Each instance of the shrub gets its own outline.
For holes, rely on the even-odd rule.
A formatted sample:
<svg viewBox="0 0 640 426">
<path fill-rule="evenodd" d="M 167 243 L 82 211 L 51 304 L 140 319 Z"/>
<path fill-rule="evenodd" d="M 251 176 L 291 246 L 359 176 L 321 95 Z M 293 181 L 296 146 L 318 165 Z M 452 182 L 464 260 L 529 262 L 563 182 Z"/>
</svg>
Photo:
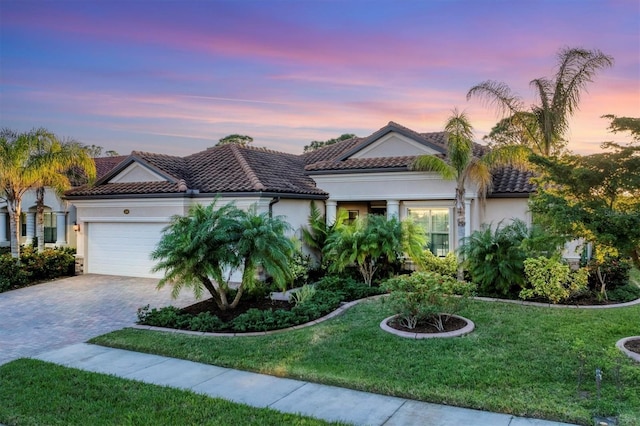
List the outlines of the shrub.
<svg viewBox="0 0 640 426">
<path fill-rule="evenodd" d="M 425 250 L 422 259 L 422 267 L 425 271 L 429 271 L 439 273 L 439 274 L 453 277 L 457 277 L 458 261 L 457 257 L 453 252 L 449 252 L 444 258 L 436 256 L 429 250 Z"/>
<path fill-rule="evenodd" d="M 195 331 L 208 332 L 206 331 L 222 330 L 228 327 L 226 324 L 216 316 L 209 312 L 202 312 L 197 315 L 190 318 L 188 326 L 190 330 Z"/>
<path fill-rule="evenodd" d="M 560 240 L 556 237 L 547 235 L 538 227 L 534 226 L 530 228 L 521 220 L 515 220 L 508 225 L 503 227 L 499 223 L 494 233 L 490 227 L 484 227 L 480 230 L 474 232 L 466 238 L 460 250 L 465 260 L 464 265 L 468 270 L 472 280 L 479 285 L 482 294 L 512 297 L 517 297 L 518 293 L 525 285 L 524 274 L 524 260 L 531 257 L 544 256 L 550 257 L 558 253 Z"/>
<path fill-rule="evenodd" d="M 528 287 L 523 289 L 519 294 L 519 298 L 526 299 L 538 296 L 543 297 L 553 303 L 558 303 L 587 288 L 587 279 L 588 271 L 584 268 L 572 272 L 568 265 L 554 258 L 547 258 L 542 256 L 534 259 L 532 258 L 524 260 L 524 265 L 526 281 Z"/>
<path fill-rule="evenodd" d="M 324 277 L 314 284 L 317 290 L 322 290 L 336 292 L 340 294 L 342 301 L 351 301 L 378 294 L 382 294 L 386 291 L 379 287 L 370 287 L 350 277 L 332 275 Z"/>
<path fill-rule="evenodd" d="M 457 280 L 451 277 L 432 272 L 416 272 L 410 275 L 399 276 L 388 280 L 383 285 L 391 294 L 388 302 L 394 311 L 399 315 L 401 323 L 411 330 L 421 323 L 428 323 L 434 326 L 440 331 L 444 331 L 444 325 L 452 315 L 459 311 L 472 293 L 474 288 L 472 284 Z"/>
<path fill-rule="evenodd" d="M 612 290 L 607 292 L 608 299 L 612 301 L 619 302 L 627 302 L 635 300 L 640 298 L 640 287 L 630 284 L 626 285 L 617 287 Z"/>
<path fill-rule="evenodd" d="M 600 269 L 600 273 L 605 282 L 605 290 L 608 292 L 617 288 L 625 286 L 629 283 L 631 265 L 630 261 L 622 258 L 611 256 L 607 256 L 602 260 L 592 259 L 587 265 L 589 273 L 588 281 L 589 289 L 598 291 L 601 290 L 601 283 L 598 274 L 598 268 Z"/>
<path fill-rule="evenodd" d="M 290 302 L 296 304 L 303 303 L 309 300 L 313 297 L 316 292 L 316 288 L 312 286 L 308 285 L 304 285 L 304 286 L 297 290 L 292 292 L 290 298 Z"/>
<path fill-rule="evenodd" d="M 18 264 L 17 259 L 12 258 L 10 254 L 0 255 L 0 292 L 8 291 L 13 288 L 21 287 L 29 283 L 28 275 Z"/>
<path fill-rule="evenodd" d="M 139 309 L 137 311 L 138 322 L 142 324 L 154 326 L 173 328 L 182 328 L 186 322 L 181 318 L 183 315 L 180 311 L 180 309 L 172 306 L 169 306 L 157 309 L 158 308 L 149 309 L 149 304 Z"/>
</svg>

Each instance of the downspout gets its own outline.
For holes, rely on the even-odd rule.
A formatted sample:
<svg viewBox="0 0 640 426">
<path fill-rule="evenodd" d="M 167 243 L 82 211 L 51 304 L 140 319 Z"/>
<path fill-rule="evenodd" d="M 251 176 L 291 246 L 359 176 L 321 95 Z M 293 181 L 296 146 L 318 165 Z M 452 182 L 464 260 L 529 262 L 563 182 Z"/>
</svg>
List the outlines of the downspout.
<svg viewBox="0 0 640 426">
<path fill-rule="evenodd" d="M 274 197 L 269 203 L 269 217 L 272 218 L 273 216 L 273 205 L 277 203 L 281 200 L 281 197 L 277 196 L 278 197 Z"/>
</svg>

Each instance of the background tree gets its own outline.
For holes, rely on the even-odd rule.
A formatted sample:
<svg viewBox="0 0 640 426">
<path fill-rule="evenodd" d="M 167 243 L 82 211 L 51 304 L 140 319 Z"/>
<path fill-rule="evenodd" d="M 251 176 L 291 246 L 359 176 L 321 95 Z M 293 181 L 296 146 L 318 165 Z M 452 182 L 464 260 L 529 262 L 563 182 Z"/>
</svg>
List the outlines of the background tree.
<svg viewBox="0 0 640 426">
<path fill-rule="evenodd" d="M 266 273 L 273 277 L 276 284 L 284 285 L 290 278 L 289 260 L 294 248 L 293 243 L 284 234 L 289 225 L 279 217 L 270 218 L 268 214 L 258 214 L 252 209 L 246 213 L 232 204 L 216 207 L 216 200 L 208 206 L 194 205 L 186 216 L 176 215 L 164 231 L 161 240 L 150 256 L 158 262 L 152 271 L 163 271 L 164 275 L 158 285 L 159 289 L 167 284 L 173 285 L 172 296 L 176 297 L 184 287 L 192 287 L 196 298 L 201 298 L 205 288 L 212 296 L 214 301 L 221 310 L 236 308 L 245 290 L 256 286 L 255 276 L 257 268 L 262 267 Z M 229 300 L 231 275 L 240 268 L 244 268 L 241 281 L 233 299 Z"/>
<path fill-rule="evenodd" d="M 419 156 L 412 166 L 413 170 L 436 172 L 440 174 L 443 178 L 456 181 L 455 200 L 455 206 L 458 236 L 460 242 L 465 236 L 465 228 L 466 224 L 465 213 L 465 197 L 467 184 L 473 184 L 477 186 L 479 198 L 483 199 L 492 186 L 492 170 L 498 167 L 510 164 L 522 167 L 526 162 L 529 150 L 522 146 L 503 146 L 492 150 L 480 158 L 473 155 L 473 129 L 465 113 L 454 110 L 447 122 L 444 129 L 447 135 L 447 160 L 431 155 Z"/>
<path fill-rule="evenodd" d="M 114 150 L 105 150 L 102 146 L 98 146 L 93 144 L 91 145 L 87 145 L 84 147 L 88 154 L 92 158 L 99 158 L 104 156 L 109 157 L 114 157 L 120 155 Z"/>
<path fill-rule="evenodd" d="M 539 187 L 538 193 L 531 201 L 531 209 L 538 219 L 552 230 L 569 238 L 582 237 L 602 248 L 619 252 L 622 256 L 630 256 L 636 265 L 640 268 L 640 172 L 640 146 L 637 141 L 625 146 L 611 142 L 606 142 L 601 145 L 606 152 L 585 156 L 569 155 L 558 158 L 546 158 L 534 155 L 531 160 L 544 171 Z M 639 119 L 628 118 L 624 122 L 633 124 L 628 129 L 632 134 Z M 612 117 L 612 126 L 620 126 L 620 120 L 614 125 Z"/>
<path fill-rule="evenodd" d="M 234 144 L 242 146 L 247 146 L 252 143 L 253 143 L 254 139 L 250 136 L 237 134 L 233 134 L 222 138 L 218 140 L 220 141 L 214 146 L 220 146 L 230 144 Z"/>
<path fill-rule="evenodd" d="M 325 146 L 331 145 L 344 140 L 351 139 L 358 136 L 354 134 L 346 133 L 348 134 L 343 134 L 337 138 L 330 139 L 325 141 L 313 141 L 308 145 L 304 146 L 303 152 L 310 152 L 316 150 Z"/>
<path fill-rule="evenodd" d="M 568 129 L 569 118 L 578 108 L 581 95 L 598 71 L 613 65 L 613 58 L 597 50 L 587 50 L 579 48 L 564 48 L 559 51 L 557 70 L 553 80 L 544 77 L 532 80 L 530 84 L 536 92 L 538 103 L 531 106 L 529 114 L 523 114 L 527 111 L 521 98 L 517 95 L 504 83 L 490 80 L 485 81 L 471 88 L 467 94 L 467 100 L 476 95 L 496 108 L 521 130 L 528 134 L 527 142 L 536 153 L 546 156 L 560 153 L 566 145 L 565 135 Z M 535 117 L 536 129 L 530 128 L 528 120 L 531 115 Z"/>
<path fill-rule="evenodd" d="M 79 171 L 91 182 L 96 176 L 96 169 L 94 161 L 87 151 L 84 145 L 72 140 L 62 142 L 52 135 L 35 138 L 36 145 L 32 155 L 42 157 L 47 160 L 43 164 L 40 181 L 36 189 L 36 235 L 38 252 L 42 252 L 45 246 L 44 237 L 44 206 L 45 187 L 51 188 L 59 195 L 71 187 L 68 171 L 72 168 Z"/>
<path fill-rule="evenodd" d="M 22 210 L 22 200 L 26 192 L 30 190 L 36 190 L 46 185 L 62 185 L 67 182 L 64 173 L 72 164 L 85 164 L 69 153 L 51 132 L 41 128 L 23 133 L 18 133 L 8 129 L 3 129 L 0 133 L 0 196 L 6 201 L 9 214 L 11 235 L 11 251 L 13 258 L 20 258 L 20 217 Z M 43 190 L 41 188 L 37 194 L 42 205 Z M 87 165 L 90 174 L 93 166 L 93 175 L 95 171 L 93 163 Z"/>
</svg>

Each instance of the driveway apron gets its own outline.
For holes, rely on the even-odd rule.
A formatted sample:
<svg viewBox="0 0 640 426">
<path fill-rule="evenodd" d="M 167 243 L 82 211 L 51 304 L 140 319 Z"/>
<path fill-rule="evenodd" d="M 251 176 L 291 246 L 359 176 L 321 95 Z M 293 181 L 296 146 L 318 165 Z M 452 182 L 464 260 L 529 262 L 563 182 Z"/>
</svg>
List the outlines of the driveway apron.
<svg viewBox="0 0 640 426">
<path fill-rule="evenodd" d="M 148 304 L 153 308 L 171 305 L 182 307 L 192 304 L 195 300 L 189 289 L 183 290 L 178 299 L 173 300 L 170 295 L 170 286 L 157 291 L 158 279 L 138 278 L 89 274 L 54 281 L 7 292 L 0 293 L 0 364 L 22 357 L 31 357 L 43 352 L 63 347 L 71 344 L 84 342 L 93 337 L 134 324 L 137 319 L 136 313 L 138 308 Z"/>
</svg>

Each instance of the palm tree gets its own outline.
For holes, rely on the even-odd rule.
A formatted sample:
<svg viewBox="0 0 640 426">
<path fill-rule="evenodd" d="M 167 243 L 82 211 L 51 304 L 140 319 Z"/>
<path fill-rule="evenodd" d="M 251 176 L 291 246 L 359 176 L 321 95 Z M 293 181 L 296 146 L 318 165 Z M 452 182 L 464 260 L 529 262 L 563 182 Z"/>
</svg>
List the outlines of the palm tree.
<svg viewBox="0 0 640 426">
<path fill-rule="evenodd" d="M 492 170 L 500 166 L 511 165 L 521 167 L 526 163 L 529 152 L 527 148 L 520 145 L 503 146 L 492 150 L 479 158 L 473 155 L 473 129 L 465 113 L 461 113 L 454 109 L 453 115 L 449 117 L 444 129 L 447 135 L 447 146 L 448 150 L 447 161 L 432 155 L 423 155 L 418 157 L 412 166 L 413 170 L 437 172 L 445 179 L 456 181 L 455 200 L 455 206 L 458 230 L 458 240 L 461 241 L 465 236 L 465 196 L 467 184 L 476 184 L 478 191 L 478 196 L 482 201 L 490 189 L 492 182 Z"/>
<path fill-rule="evenodd" d="M 45 186 L 52 188 L 58 195 L 71 187 L 67 171 L 72 167 L 77 169 L 87 177 L 90 181 L 94 179 L 96 175 L 95 163 L 84 146 L 78 142 L 70 140 L 62 142 L 51 136 L 37 138 L 34 155 L 46 158 L 41 174 L 41 179 L 36 190 L 36 234 L 39 253 L 44 250 L 44 204 Z"/>
<path fill-rule="evenodd" d="M 218 208 L 215 200 L 209 206 L 203 206 L 198 204 L 191 207 L 187 216 L 174 215 L 169 226 L 164 229 L 162 237 L 151 257 L 158 262 L 152 271 L 164 271 L 164 276 L 158 284 L 158 289 L 167 284 L 173 285 L 172 296 L 176 297 L 184 287 L 191 287 L 197 299 L 201 297 L 205 288 L 210 293 L 218 307 L 222 310 L 232 309 L 237 306 L 245 289 L 254 287 L 256 271 L 261 267 L 278 284 L 283 285 L 290 280 L 289 261 L 294 249 L 293 242 L 284 235 L 290 226 L 279 217 L 269 217 L 268 213 L 258 214 L 252 209 L 248 212 L 244 212 L 231 203 Z M 243 276 L 233 300 L 229 301 L 231 274 L 244 267 Z"/>
<path fill-rule="evenodd" d="M 242 230 L 236 244 L 237 255 L 242 259 L 243 267 L 242 281 L 231 307 L 236 307 L 244 288 L 251 288 L 255 286 L 257 272 L 260 268 L 264 274 L 272 278 L 277 287 L 284 291 L 287 284 L 292 281 L 293 275 L 289 266 L 296 246 L 291 239 L 285 236 L 286 232 L 291 230 L 291 226 L 281 216 L 270 217 L 269 212 L 257 213 L 253 206 L 248 212 L 242 212 L 239 224 Z"/>
<path fill-rule="evenodd" d="M 22 210 L 22 200 L 26 192 L 41 186 L 44 171 L 47 167 L 48 156 L 40 155 L 34 155 L 41 140 L 52 140 L 56 138 L 44 129 L 38 129 L 23 133 L 18 133 L 9 129 L 3 129 L 0 133 L 0 195 L 6 202 L 10 220 L 11 246 L 11 254 L 13 258 L 20 259 L 20 232 L 20 217 Z"/>
<path fill-rule="evenodd" d="M 533 105 L 528 113 L 521 98 L 512 92 L 505 83 L 489 80 L 483 82 L 471 88 L 467 94 L 467 100 L 476 94 L 487 103 L 496 107 L 501 114 L 510 118 L 532 141 L 532 148 L 538 154 L 545 156 L 553 155 L 561 151 L 566 144 L 564 137 L 568 129 L 569 118 L 578 108 L 581 94 L 599 70 L 612 66 L 614 61 L 612 57 L 605 54 L 598 50 L 587 50 L 579 48 L 564 48 L 559 51 L 557 70 L 554 80 L 543 78 L 534 79 L 530 83 L 539 99 L 539 105 Z M 537 128 L 533 130 L 527 122 L 532 115 Z"/>
</svg>

